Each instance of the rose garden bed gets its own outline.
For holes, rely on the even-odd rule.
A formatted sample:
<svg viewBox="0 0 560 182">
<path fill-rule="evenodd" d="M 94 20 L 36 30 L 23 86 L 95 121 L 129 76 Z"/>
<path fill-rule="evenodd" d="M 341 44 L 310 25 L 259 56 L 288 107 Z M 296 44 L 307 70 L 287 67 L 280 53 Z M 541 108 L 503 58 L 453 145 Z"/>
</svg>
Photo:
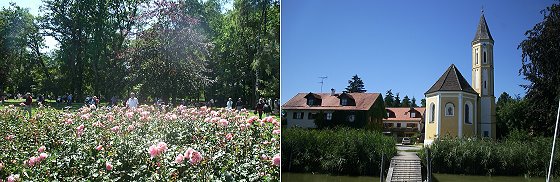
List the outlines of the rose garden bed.
<svg viewBox="0 0 560 182">
<path fill-rule="evenodd" d="M 205 107 L 199 108 L 188 108 L 181 106 L 176 108 L 158 109 L 151 106 L 142 106 L 131 111 L 121 107 L 109 108 L 84 107 L 75 112 L 57 110 L 49 108 L 38 108 L 33 118 L 25 118 L 20 107 L 8 106 L 0 110 L 0 137 L 0 178 L 10 181 L 14 180 L 49 181 L 55 180 L 68 181 L 81 181 L 85 180 L 102 181 L 210 181 L 278 181 L 280 170 L 280 125 L 275 118 L 269 117 L 261 120 L 255 117 L 249 117 L 246 111 L 241 112 L 229 111 L 224 109 L 212 110 Z"/>
</svg>

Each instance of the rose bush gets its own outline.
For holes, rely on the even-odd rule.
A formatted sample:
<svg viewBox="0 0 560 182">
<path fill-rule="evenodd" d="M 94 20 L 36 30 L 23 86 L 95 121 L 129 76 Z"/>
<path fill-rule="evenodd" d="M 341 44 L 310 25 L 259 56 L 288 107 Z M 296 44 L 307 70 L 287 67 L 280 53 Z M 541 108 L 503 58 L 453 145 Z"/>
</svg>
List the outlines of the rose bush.
<svg viewBox="0 0 560 182">
<path fill-rule="evenodd" d="M 279 160 L 280 146 L 279 137 L 280 123 L 273 117 L 261 119 L 250 117 L 248 113 L 222 109 L 212 110 L 205 107 L 197 108 L 189 108 L 181 106 L 164 110 L 145 105 L 132 110 L 120 107 L 108 108 L 96 108 L 84 107 L 72 112 L 55 110 L 50 108 L 39 108 L 32 118 L 26 120 L 19 107 L 10 106 L 0 109 L 0 125 L 4 128 L 0 129 L 0 179 L 5 180 L 44 181 L 58 180 L 65 181 L 81 181 L 85 180 L 102 181 L 213 181 L 278 181 L 280 172 Z"/>
</svg>

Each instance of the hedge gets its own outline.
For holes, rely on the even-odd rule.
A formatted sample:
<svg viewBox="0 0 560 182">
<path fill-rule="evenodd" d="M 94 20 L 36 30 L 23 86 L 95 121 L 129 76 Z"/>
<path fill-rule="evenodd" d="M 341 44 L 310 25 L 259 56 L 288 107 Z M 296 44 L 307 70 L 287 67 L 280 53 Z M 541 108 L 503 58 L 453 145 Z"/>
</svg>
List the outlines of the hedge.
<svg viewBox="0 0 560 182">
<path fill-rule="evenodd" d="M 389 160 L 396 154 L 395 141 L 390 137 L 384 136 L 380 132 L 361 129 L 342 128 L 326 129 L 321 130 L 313 129 L 289 128 L 282 131 L 282 170 L 285 172 L 312 172 L 327 173 L 339 175 L 378 175 L 380 171 L 380 167 L 382 153 L 384 153 L 385 159 L 385 170 L 389 165 Z"/>
<path fill-rule="evenodd" d="M 432 160 L 432 172 L 437 173 L 461 174 L 476 175 L 518 175 L 541 176 L 546 176 L 548 166 L 549 162 L 552 143 L 552 138 L 538 137 L 525 137 L 521 134 L 516 133 L 504 140 L 499 141 L 478 138 L 452 139 L 446 138 L 435 141 L 430 148 Z M 558 165 L 560 161 L 558 150 L 556 150 L 553 167 L 553 172 L 556 177 L 560 174 L 560 168 Z M 425 159 L 425 151 L 421 151 L 420 157 Z M 423 160 L 424 164 L 427 161 Z"/>
</svg>

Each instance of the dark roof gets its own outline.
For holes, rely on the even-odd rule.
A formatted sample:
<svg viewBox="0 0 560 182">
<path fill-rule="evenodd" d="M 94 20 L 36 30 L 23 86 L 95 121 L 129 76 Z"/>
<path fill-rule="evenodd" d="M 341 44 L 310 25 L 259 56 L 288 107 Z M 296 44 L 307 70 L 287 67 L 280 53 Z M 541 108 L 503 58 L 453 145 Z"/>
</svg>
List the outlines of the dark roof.
<svg viewBox="0 0 560 182">
<path fill-rule="evenodd" d="M 307 94 L 304 98 L 306 98 L 313 97 L 317 99 L 321 99 L 321 96 L 317 94 L 311 93 L 311 92 Z"/>
<path fill-rule="evenodd" d="M 475 36 L 473 40 L 473 43 L 477 42 L 479 40 L 489 40 L 492 42 L 494 41 L 491 35 L 487 24 L 483 13 L 480 18 L 479 22 Z"/>
<path fill-rule="evenodd" d="M 338 98 L 345 97 L 352 99 L 355 99 L 352 97 L 353 96 L 348 93 L 343 93 L 339 95 Z"/>
<path fill-rule="evenodd" d="M 331 93 L 317 93 L 322 99 L 321 106 L 308 106 L 306 100 L 305 96 L 309 93 L 299 93 L 296 95 L 283 105 L 282 104 L 282 109 L 289 110 L 350 110 L 369 110 L 374 104 L 376 100 L 380 97 L 380 93 L 345 93 L 353 98 L 356 104 L 355 106 L 344 106 L 340 105 L 340 99 L 336 97 L 339 95 L 331 95 Z"/>
<path fill-rule="evenodd" d="M 463 77 L 454 64 L 452 64 L 447 70 L 437 81 L 425 94 L 427 94 L 439 91 L 462 91 L 471 93 L 478 94 L 469 84 L 464 77 Z"/>
</svg>

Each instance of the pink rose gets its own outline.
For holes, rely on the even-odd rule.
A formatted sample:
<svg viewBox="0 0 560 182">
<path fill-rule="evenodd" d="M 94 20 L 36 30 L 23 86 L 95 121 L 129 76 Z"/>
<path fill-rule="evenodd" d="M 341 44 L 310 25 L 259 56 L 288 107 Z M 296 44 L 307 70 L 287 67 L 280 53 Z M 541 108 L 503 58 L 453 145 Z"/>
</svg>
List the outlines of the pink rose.
<svg viewBox="0 0 560 182">
<path fill-rule="evenodd" d="M 184 157 L 182 154 L 178 154 L 175 159 L 175 162 L 179 164 L 183 162 L 184 158 Z"/>
<path fill-rule="evenodd" d="M 276 166 L 280 166 L 281 161 L 281 157 L 280 154 L 276 154 L 273 158 L 272 160 L 272 164 Z"/>
<path fill-rule="evenodd" d="M 68 125 L 73 124 L 73 119 L 71 118 L 67 118 L 63 121 L 66 122 L 64 123 Z"/>
<path fill-rule="evenodd" d="M 202 155 L 197 151 L 193 151 L 190 158 L 190 163 L 194 165 L 198 164 L 201 160 L 202 162 Z"/>
<path fill-rule="evenodd" d="M 225 119 L 220 119 L 219 122 L 220 125 L 222 126 L 226 126 L 230 123 Z"/>
<path fill-rule="evenodd" d="M 225 140 L 231 140 L 233 136 L 231 133 L 228 133 L 225 138 L 227 139 Z"/>
<path fill-rule="evenodd" d="M 277 130 L 273 130 L 272 134 L 280 134 L 281 132 L 279 129 Z"/>
<path fill-rule="evenodd" d="M 0 169 L 1 171 L 4 167 L 4 164 L 2 163 L 0 163 Z"/>
<path fill-rule="evenodd" d="M 112 131 L 116 133 L 118 133 L 120 129 L 120 126 L 115 126 L 111 128 Z"/>
<path fill-rule="evenodd" d="M 167 149 L 167 144 L 164 142 L 159 142 L 157 146 L 160 148 L 160 153 L 165 152 L 168 148 Z"/>
<path fill-rule="evenodd" d="M 108 115 L 106 116 L 108 121 L 112 122 L 114 120 L 114 116 L 110 114 L 106 114 Z"/>
<path fill-rule="evenodd" d="M 39 160 L 42 160 L 48 157 L 48 154 L 44 153 L 41 153 L 39 156 Z"/>
<path fill-rule="evenodd" d="M 133 131 L 134 129 L 134 125 L 129 125 L 127 128 L 128 131 Z"/>
<path fill-rule="evenodd" d="M 32 157 L 28 160 L 28 164 L 31 168 L 32 167 L 38 162 L 38 158 L 36 157 Z"/>
<path fill-rule="evenodd" d="M 95 149 L 98 151 L 102 150 L 103 148 L 103 146 L 102 145 L 98 145 Z"/>
<path fill-rule="evenodd" d="M 87 120 L 92 116 L 89 114 L 83 114 L 82 116 L 81 114 L 81 119 L 83 120 Z"/>
<path fill-rule="evenodd" d="M 152 145 L 153 146 L 150 146 L 148 150 L 150 155 L 150 158 L 152 158 L 158 155 L 158 149 L 157 151 L 156 146 Z"/>
<path fill-rule="evenodd" d="M 106 160 L 106 165 L 105 163 L 106 168 L 108 171 L 112 170 L 113 167 L 111 163 L 107 161 Z"/>
<path fill-rule="evenodd" d="M 139 114 L 144 117 L 145 117 L 149 115 L 151 113 L 147 111 L 144 111 Z"/>
<path fill-rule="evenodd" d="M 134 112 L 128 112 L 124 114 L 126 115 L 125 116 L 130 119 L 133 118 L 134 114 Z"/>
<path fill-rule="evenodd" d="M 19 176 L 20 175 L 16 174 L 17 175 L 11 174 L 7 179 L 8 182 L 14 182 L 18 180 L 19 180 Z"/>
<path fill-rule="evenodd" d="M 46 148 L 45 146 L 41 146 L 38 150 L 38 152 L 43 152 L 47 149 Z"/>
<path fill-rule="evenodd" d="M 194 150 L 192 148 L 188 148 L 184 155 L 184 157 L 189 158 L 190 158 L 192 153 L 193 153 Z"/>
<path fill-rule="evenodd" d="M 77 132 L 76 130 L 77 134 L 77 137 L 81 137 L 79 136 L 83 135 L 84 131 L 84 127 L 86 127 L 82 124 L 76 128 Z"/>
<path fill-rule="evenodd" d="M 15 135 L 11 135 L 11 134 L 5 137 L 5 139 L 9 141 L 13 139 L 14 137 L 15 139 Z"/>
</svg>

